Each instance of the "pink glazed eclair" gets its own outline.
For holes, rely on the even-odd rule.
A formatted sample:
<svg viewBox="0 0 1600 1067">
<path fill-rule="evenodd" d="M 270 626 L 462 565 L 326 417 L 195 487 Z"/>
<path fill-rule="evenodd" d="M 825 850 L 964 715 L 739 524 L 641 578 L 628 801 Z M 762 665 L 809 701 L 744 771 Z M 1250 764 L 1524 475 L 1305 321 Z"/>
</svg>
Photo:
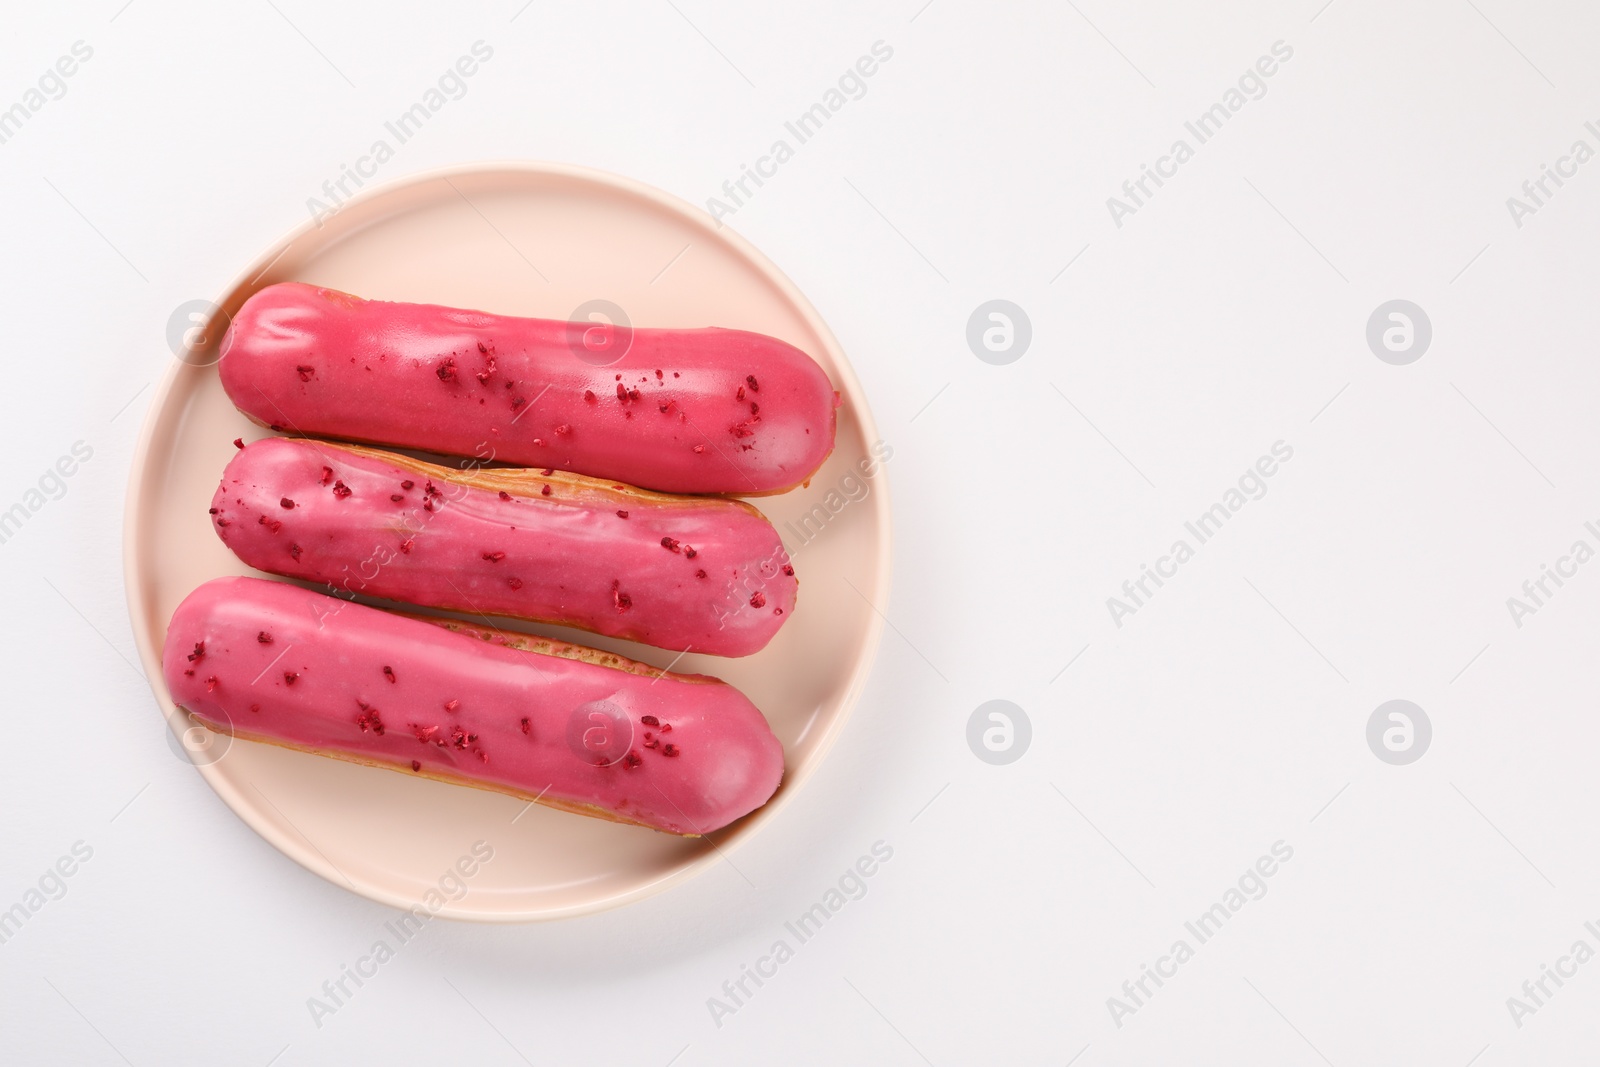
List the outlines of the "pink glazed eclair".
<svg viewBox="0 0 1600 1067">
<path fill-rule="evenodd" d="M 221 347 L 220 375 L 228 396 L 249 418 L 277 430 L 560 469 L 667 492 L 755 495 L 785 491 L 807 480 L 833 450 L 838 396 L 823 369 L 801 350 L 769 336 L 729 329 L 648 329 L 506 316 L 432 305 L 375 301 L 301 283 L 280 283 L 254 293 L 235 314 Z"/>
<path fill-rule="evenodd" d="M 236 577 L 213 579 L 189 594 L 170 620 L 162 667 L 173 701 L 214 731 L 519 797 L 571 812 L 692 837 L 722 828 L 766 803 L 781 782 L 783 749 L 759 711 L 737 689 L 711 677 L 667 673 L 614 655 L 530 636 L 394 614 L 278 582 Z"/>
<path fill-rule="evenodd" d="M 550 470 L 500 469 L 456 470 L 377 450 L 298 439 L 266 438 L 244 447 L 229 463 L 213 499 L 210 518 L 218 535 L 243 562 L 262 571 L 329 585 L 331 589 L 469 613 L 557 623 L 666 648 L 726 656 L 746 656 L 762 649 L 794 611 L 798 582 L 781 540 L 769 522 L 751 505 L 725 498 L 673 497 Z"/>
</svg>

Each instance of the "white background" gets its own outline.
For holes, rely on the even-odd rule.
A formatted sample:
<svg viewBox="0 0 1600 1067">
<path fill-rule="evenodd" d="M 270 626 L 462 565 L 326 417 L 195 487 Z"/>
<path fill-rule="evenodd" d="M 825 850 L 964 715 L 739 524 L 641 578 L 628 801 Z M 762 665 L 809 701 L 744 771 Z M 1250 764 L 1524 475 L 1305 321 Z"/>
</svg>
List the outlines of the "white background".
<svg viewBox="0 0 1600 1067">
<path fill-rule="evenodd" d="M 1519 1027 L 1505 1004 L 1600 919 L 1593 635 L 1600 622 L 1600 563 L 1591 563 L 1518 628 L 1505 603 L 1600 518 L 1594 350 L 1600 163 L 1591 163 L 1518 228 L 1505 201 L 1600 119 L 1599 12 L 1584 4 L 1465 0 L 1000 5 L 957 0 L 791 6 L 722 2 L 405 4 L 102 2 L 12 11 L 0 43 L 0 108 L 82 39 L 94 56 L 0 151 L 7 395 L 2 510 L 80 439 L 94 456 L 0 551 L 8 690 L 0 910 L 81 839 L 94 855 L 0 952 L 0 1059 L 31 1063 L 536 1063 L 1541 1064 L 1579 1063 L 1600 1036 L 1600 963 L 1587 964 Z M 308 874 L 250 833 L 171 750 L 134 658 L 120 575 L 120 509 L 136 430 L 168 360 L 167 319 L 182 302 L 215 297 L 243 265 L 307 216 L 307 202 L 480 38 L 495 55 L 380 177 L 481 158 L 541 158 L 608 168 L 704 204 L 881 39 L 894 57 L 730 222 L 793 277 L 844 343 L 891 445 L 897 569 L 879 663 L 844 737 L 807 790 L 728 864 L 646 903 L 579 921 L 506 928 L 436 921 L 318 1028 L 306 1000 L 368 950 L 393 913 Z M 1105 602 L 1280 439 L 1294 457 L 1139 613 L 1114 624 Z M 879 839 L 895 850 L 868 888 L 720 1027 L 706 1005 Z M 1116 227 L 1105 203 L 1281 39 L 1294 56 L 1143 208 Z M 1135 1014 L 1114 1022 L 1107 1004 L 1280 839 L 1294 858 Z M 1432 347 L 1409 367 L 1380 363 L 1364 340 L 1372 309 L 1395 297 L 1416 301 L 1433 321 Z M 967 717 L 989 699 L 1014 700 L 1032 719 L 1032 747 L 1008 767 L 982 763 L 966 745 Z M 1364 740 L 1372 709 L 1400 697 L 1427 710 L 1433 745 L 1411 766 L 1380 763 Z M 967 317 L 993 297 L 1025 308 L 1034 338 L 1021 360 L 994 367 L 968 350 Z"/>
</svg>

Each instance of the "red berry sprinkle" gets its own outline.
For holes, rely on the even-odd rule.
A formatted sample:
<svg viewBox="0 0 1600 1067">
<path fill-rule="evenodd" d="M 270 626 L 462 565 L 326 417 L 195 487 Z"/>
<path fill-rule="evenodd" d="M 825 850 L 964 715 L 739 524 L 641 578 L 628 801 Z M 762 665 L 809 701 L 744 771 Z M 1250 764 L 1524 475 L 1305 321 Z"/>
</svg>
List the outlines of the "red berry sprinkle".
<svg viewBox="0 0 1600 1067">
<path fill-rule="evenodd" d="M 414 543 L 413 539 L 408 538 L 401 542 L 399 547 L 402 553 L 409 554 Z"/>
<path fill-rule="evenodd" d="M 745 381 L 752 392 L 759 392 L 759 386 L 757 380 L 754 375 L 747 375 Z"/>
<path fill-rule="evenodd" d="M 782 568 L 783 573 L 787 576 L 793 576 L 795 573 L 793 566 L 789 564 L 785 564 Z"/>
<path fill-rule="evenodd" d="M 391 666 L 383 666 L 382 672 L 390 683 L 394 684 L 397 680 L 394 672 Z"/>
<path fill-rule="evenodd" d="M 203 640 L 194 644 L 194 649 L 187 657 L 188 661 L 193 662 L 203 658 L 205 654 L 205 643 Z"/>
<path fill-rule="evenodd" d="M 237 449 L 242 449 L 245 447 L 244 443 L 241 438 L 235 438 L 233 442 Z"/>
<path fill-rule="evenodd" d="M 696 573 L 696 577 L 700 579 L 705 579 L 707 576 L 707 572 L 703 569 L 697 569 Z"/>
<path fill-rule="evenodd" d="M 654 726 L 660 726 L 660 719 L 654 715 L 643 715 L 640 720 L 643 725 Z"/>
<path fill-rule="evenodd" d="M 627 388 L 619 381 L 616 387 L 616 393 L 619 401 L 626 402 L 629 394 Z"/>
<path fill-rule="evenodd" d="M 286 685 L 293 685 L 299 676 L 297 672 L 285 671 L 283 676 Z"/>
<path fill-rule="evenodd" d="M 299 560 L 301 555 L 302 549 L 298 544 L 291 543 L 288 547 L 288 551 L 293 559 Z"/>
<path fill-rule="evenodd" d="M 675 539 L 669 536 L 665 536 L 661 538 L 660 544 L 669 551 L 680 552 L 680 543 Z"/>
<path fill-rule="evenodd" d="M 444 709 L 448 712 L 454 712 L 459 708 L 460 704 L 459 699 L 452 699 L 444 704 Z"/>
<path fill-rule="evenodd" d="M 325 466 L 322 469 L 322 477 L 319 484 L 327 485 L 333 478 L 334 473 L 331 467 Z"/>
<path fill-rule="evenodd" d="M 749 602 L 752 607 L 757 608 L 763 607 L 767 600 L 762 592 L 755 592 L 751 597 Z"/>
<path fill-rule="evenodd" d="M 660 369 L 656 369 L 654 373 L 655 373 L 655 377 L 659 380 L 663 379 L 663 371 Z"/>
<path fill-rule="evenodd" d="M 544 468 L 541 472 L 542 475 L 548 477 L 554 473 L 554 468 Z"/>
<path fill-rule="evenodd" d="M 293 509 L 295 506 L 295 502 L 291 499 L 287 497 L 280 498 L 280 507 L 287 509 Z"/>
<path fill-rule="evenodd" d="M 692 447 L 693 452 L 697 454 L 703 454 L 705 450 L 704 445 L 698 444 Z"/>
<path fill-rule="evenodd" d="M 745 391 L 743 386 L 741 386 L 737 389 L 736 396 L 736 400 L 743 401 L 745 398 Z"/>
<path fill-rule="evenodd" d="M 626 510 L 619 510 L 615 513 L 621 518 L 626 520 L 629 516 L 629 512 Z"/>
<path fill-rule="evenodd" d="M 647 739 L 644 743 L 644 747 L 647 749 L 657 749 L 660 741 L 650 738 L 647 733 Z"/>
<path fill-rule="evenodd" d="M 642 758 L 635 751 L 631 751 L 624 757 L 623 764 L 625 769 L 632 770 L 643 764 Z"/>
<path fill-rule="evenodd" d="M 620 591 L 620 582 L 614 580 L 612 587 L 613 598 L 615 607 L 618 612 L 626 612 L 631 608 L 632 602 L 631 598 L 627 593 Z"/>
<path fill-rule="evenodd" d="M 504 551 L 496 551 L 494 552 L 486 552 L 482 554 L 482 558 L 487 561 L 496 562 L 502 561 L 505 557 Z"/>
<path fill-rule="evenodd" d="M 207 692 L 211 692 L 215 690 L 219 683 L 219 679 L 215 676 L 211 676 L 206 679 Z"/>
<path fill-rule="evenodd" d="M 531 720 L 527 717 L 520 718 L 520 730 L 526 735 L 531 734 Z"/>
<path fill-rule="evenodd" d="M 315 372 L 314 366 L 306 365 L 297 365 L 296 369 L 299 377 L 302 382 L 309 381 Z"/>
<path fill-rule="evenodd" d="M 683 553 L 686 558 L 692 559 L 697 557 L 698 551 L 691 546 L 684 545 Z"/>
<path fill-rule="evenodd" d="M 669 723 L 663 723 L 660 728 L 662 733 L 669 732 L 672 730 L 672 725 Z"/>
<path fill-rule="evenodd" d="M 509 587 L 513 590 L 519 590 L 523 585 L 523 581 L 519 578 L 514 576 L 507 579 Z"/>
<path fill-rule="evenodd" d="M 552 491 L 550 485 L 546 484 L 541 487 L 541 495 L 546 496 L 550 496 Z"/>
<path fill-rule="evenodd" d="M 258 642 L 262 644 L 273 644 L 273 638 L 271 634 L 266 631 L 259 631 L 257 637 Z"/>
<path fill-rule="evenodd" d="M 352 495 L 352 490 L 347 487 L 342 481 L 336 481 L 332 490 L 336 498 L 343 499 L 347 498 Z"/>
<path fill-rule="evenodd" d="M 404 480 L 400 483 L 402 489 L 408 491 L 413 488 L 415 483 L 411 480 Z"/>
<path fill-rule="evenodd" d="M 679 755 L 679 750 L 675 744 L 667 743 L 662 746 L 661 751 L 664 756 L 671 757 L 675 757 Z"/>
<path fill-rule="evenodd" d="M 412 770 L 416 772 L 420 771 L 421 765 L 419 761 L 413 760 L 411 763 Z"/>
<path fill-rule="evenodd" d="M 256 713 L 260 712 L 260 705 L 257 703 L 252 703 L 249 707 L 250 711 Z"/>
<path fill-rule="evenodd" d="M 571 427 L 567 424 L 562 424 L 555 427 L 555 432 L 559 435 L 568 435 L 571 431 Z"/>
<path fill-rule="evenodd" d="M 455 361 L 453 357 L 448 357 L 436 367 L 436 374 L 441 381 L 448 381 L 456 379 Z"/>
<path fill-rule="evenodd" d="M 403 494 L 391 494 L 390 498 L 392 502 L 399 502 L 404 500 Z"/>
<path fill-rule="evenodd" d="M 362 702 L 358 701 L 358 705 L 362 710 L 361 714 L 356 718 L 356 723 L 364 733 L 370 730 L 378 736 L 384 735 L 385 729 L 377 710 Z"/>
<path fill-rule="evenodd" d="M 592 403 L 596 402 L 596 396 L 592 390 L 585 390 L 584 394 L 585 402 Z"/>
<path fill-rule="evenodd" d="M 501 501 L 509 502 L 512 498 L 508 492 L 504 491 L 499 491 L 498 496 Z"/>
</svg>

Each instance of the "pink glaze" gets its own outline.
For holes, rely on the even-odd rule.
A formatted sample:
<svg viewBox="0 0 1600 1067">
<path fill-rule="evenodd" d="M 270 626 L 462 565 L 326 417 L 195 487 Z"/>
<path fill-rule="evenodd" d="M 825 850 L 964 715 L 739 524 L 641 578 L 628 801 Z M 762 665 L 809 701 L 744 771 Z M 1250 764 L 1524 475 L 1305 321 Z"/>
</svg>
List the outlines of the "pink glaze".
<svg viewBox="0 0 1600 1067">
<path fill-rule="evenodd" d="M 758 710 L 734 687 L 708 677 L 664 674 L 616 657 L 605 657 L 640 673 L 567 657 L 605 655 L 564 645 L 567 656 L 506 647 L 518 634 L 486 639 L 273 581 L 234 577 L 214 579 L 195 590 L 180 604 L 169 626 L 162 667 L 174 702 L 205 723 L 227 732 L 532 797 L 566 808 L 590 808 L 671 833 L 702 834 L 725 826 L 768 801 L 783 773 L 783 749 Z M 608 749 L 605 741 L 632 731 L 632 743 Z M 591 721 L 601 728 L 597 739 L 585 739 Z"/>
<path fill-rule="evenodd" d="M 617 329 L 595 324 L 511 317 L 438 306 L 373 301 L 297 282 L 262 288 L 240 307 L 222 344 L 221 383 L 238 409 L 272 429 L 407 447 L 538 467 L 553 467 L 669 492 L 757 494 L 781 491 L 807 480 L 833 450 L 837 395 L 823 370 L 801 350 L 769 336 L 727 329 Z"/>
<path fill-rule="evenodd" d="M 762 649 L 794 610 L 798 583 L 777 531 L 749 505 L 720 498 L 669 497 L 564 474 L 522 470 L 459 472 L 384 453 L 299 439 L 267 438 L 247 446 L 230 461 L 211 505 L 217 535 L 246 563 L 261 570 L 330 585 L 334 589 L 466 612 L 554 622 L 661 647 L 727 656 L 745 656 Z"/>
</svg>

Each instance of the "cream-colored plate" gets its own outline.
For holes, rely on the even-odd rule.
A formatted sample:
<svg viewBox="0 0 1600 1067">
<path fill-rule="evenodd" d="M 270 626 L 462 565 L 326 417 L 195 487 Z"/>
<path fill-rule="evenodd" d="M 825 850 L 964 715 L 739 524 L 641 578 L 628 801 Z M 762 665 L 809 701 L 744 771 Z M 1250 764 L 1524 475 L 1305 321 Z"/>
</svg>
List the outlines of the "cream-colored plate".
<svg viewBox="0 0 1600 1067">
<path fill-rule="evenodd" d="M 317 225 L 307 224 L 264 254 L 218 300 L 222 313 L 173 366 L 155 398 L 134 459 L 125 523 L 126 577 L 133 629 L 160 708 L 217 794 L 252 828 L 307 869 L 377 901 L 468 920 L 521 921 L 583 914 L 641 899 L 716 863 L 797 793 L 835 740 L 865 680 L 883 625 L 876 609 L 888 596 L 890 544 L 886 475 L 872 454 L 877 435 L 861 388 L 836 341 L 810 304 L 774 266 L 743 240 L 682 201 L 630 180 L 576 167 L 501 162 L 431 172 L 369 191 Z M 822 364 L 843 396 L 836 452 L 806 488 L 754 501 L 783 533 L 802 583 L 797 611 L 768 649 L 744 660 L 686 655 L 673 669 L 714 674 L 739 687 L 763 710 L 786 751 L 785 783 L 769 805 L 709 841 L 683 839 L 525 804 L 510 798 L 265 745 L 206 736 L 176 714 L 160 674 L 160 653 L 169 616 L 187 592 L 216 575 L 250 573 L 212 533 L 206 510 L 236 437 L 262 436 L 225 398 L 214 364 L 222 323 L 260 286 L 296 279 L 382 299 L 435 303 L 522 315 L 565 319 L 590 300 L 622 306 L 634 326 L 740 328 L 774 335 L 802 348 Z M 527 627 L 667 666 L 674 653 L 553 628 Z M 449 873 L 479 840 L 494 851 L 467 879 Z"/>
</svg>

